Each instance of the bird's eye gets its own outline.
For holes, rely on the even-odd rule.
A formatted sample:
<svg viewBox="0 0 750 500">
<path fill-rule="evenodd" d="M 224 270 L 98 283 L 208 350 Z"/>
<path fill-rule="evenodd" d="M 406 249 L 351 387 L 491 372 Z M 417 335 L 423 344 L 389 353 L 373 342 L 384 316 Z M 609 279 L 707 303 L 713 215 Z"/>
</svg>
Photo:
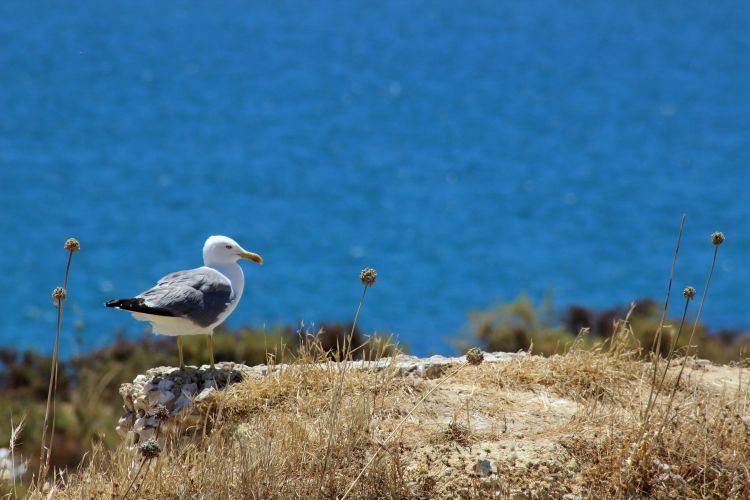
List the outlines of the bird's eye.
<svg viewBox="0 0 750 500">
<path fill-rule="evenodd" d="M 234 247 L 231 245 L 226 245 L 225 248 L 227 249 L 231 249 Z"/>
</svg>

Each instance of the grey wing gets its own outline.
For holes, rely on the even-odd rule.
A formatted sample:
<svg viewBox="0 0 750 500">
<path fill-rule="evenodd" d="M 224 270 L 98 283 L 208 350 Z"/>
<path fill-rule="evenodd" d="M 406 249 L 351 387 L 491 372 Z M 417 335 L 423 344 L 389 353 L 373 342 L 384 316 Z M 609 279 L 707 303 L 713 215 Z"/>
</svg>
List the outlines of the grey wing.
<svg viewBox="0 0 750 500">
<path fill-rule="evenodd" d="M 200 326 L 208 326 L 216 322 L 219 316 L 227 307 L 231 301 L 233 295 L 231 284 L 227 278 L 213 269 L 202 268 L 177 272 L 166 276 L 159 281 L 156 286 L 142 293 L 138 297 L 143 298 L 147 306 L 167 311 L 174 315 L 187 318 Z"/>
</svg>

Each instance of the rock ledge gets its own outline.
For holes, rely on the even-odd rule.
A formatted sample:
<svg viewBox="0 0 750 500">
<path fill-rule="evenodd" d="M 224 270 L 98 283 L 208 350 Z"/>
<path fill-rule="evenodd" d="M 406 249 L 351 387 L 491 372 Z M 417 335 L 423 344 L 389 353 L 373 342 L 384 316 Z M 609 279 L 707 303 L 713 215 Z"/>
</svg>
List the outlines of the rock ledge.
<svg viewBox="0 0 750 500">
<path fill-rule="evenodd" d="M 195 408 L 195 403 L 205 400 L 215 391 L 222 390 L 229 384 L 236 383 L 248 378 L 262 378 L 273 372 L 283 371 L 289 368 L 287 364 L 250 366 L 229 362 L 221 362 L 213 369 L 206 365 L 199 367 L 189 366 L 182 370 L 176 367 L 155 367 L 136 377 L 132 383 L 122 384 L 119 391 L 123 399 L 124 413 L 118 422 L 117 431 L 129 444 L 133 445 L 156 436 L 157 428 L 166 433 L 180 427 L 199 424 L 203 416 Z M 466 356 L 457 357 L 433 356 L 425 358 L 403 355 L 372 361 L 351 361 L 344 363 L 328 362 L 319 366 L 371 371 L 379 371 L 394 365 L 399 375 L 423 378 L 435 378 L 440 376 L 450 367 L 466 362 Z M 524 357 L 525 353 L 497 353 L 485 353 L 481 362 L 490 363 L 503 362 Z M 169 411 L 169 418 L 160 426 L 155 411 L 162 406 Z"/>
</svg>

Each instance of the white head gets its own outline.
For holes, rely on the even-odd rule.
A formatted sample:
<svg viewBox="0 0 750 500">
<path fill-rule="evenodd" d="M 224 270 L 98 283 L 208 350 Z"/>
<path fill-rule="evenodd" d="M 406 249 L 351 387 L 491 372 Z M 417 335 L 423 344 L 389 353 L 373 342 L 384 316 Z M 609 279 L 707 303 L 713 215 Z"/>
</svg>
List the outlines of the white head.
<svg viewBox="0 0 750 500">
<path fill-rule="evenodd" d="M 234 263 L 240 259 L 245 259 L 250 260 L 258 264 L 262 264 L 263 260 L 261 256 L 252 252 L 247 251 L 231 238 L 225 236 L 215 235 L 208 238 L 205 243 L 203 249 L 204 265 Z"/>
</svg>

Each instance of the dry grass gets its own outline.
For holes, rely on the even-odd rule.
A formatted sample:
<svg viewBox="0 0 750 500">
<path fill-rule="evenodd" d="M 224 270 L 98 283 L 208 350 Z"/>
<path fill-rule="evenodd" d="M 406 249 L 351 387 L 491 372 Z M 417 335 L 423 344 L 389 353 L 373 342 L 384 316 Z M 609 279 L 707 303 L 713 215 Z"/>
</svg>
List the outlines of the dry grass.
<svg viewBox="0 0 750 500">
<path fill-rule="evenodd" d="M 182 436 L 169 440 L 163 452 L 138 488 L 138 497 L 154 497 L 174 494 L 182 498 L 204 497 L 283 498 L 326 496 L 331 497 L 345 489 L 378 444 L 374 432 L 378 421 L 388 417 L 404 397 L 405 382 L 390 369 L 377 374 L 350 371 L 344 378 L 338 423 L 335 429 L 326 428 L 330 418 L 327 411 L 340 378 L 336 367 L 323 368 L 301 363 L 278 374 L 232 386 L 224 397 L 219 396 L 204 405 L 210 419 L 217 419 L 220 407 L 222 424 L 214 428 L 208 420 L 205 435 L 200 428 L 196 436 Z M 139 458 L 134 451 L 123 448 L 111 453 L 99 452 L 59 495 L 79 498 L 112 494 L 119 484 L 120 493 L 138 468 Z M 361 491 L 388 497 L 403 497 L 405 484 L 399 476 L 402 466 L 392 460 L 394 447 L 390 447 L 360 486 Z M 330 431 L 333 432 L 329 472 L 320 484 Z"/>
<path fill-rule="evenodd" d="M 335 362 L 323 367 L 302 360 L 280 373 L 232 385 L 225 394 L 205 403 L 206 421 L 193 431 L 167 439 L 163 452 L 141 474 L 127 498 L 341 498 L 353 483 L 350 498 L 481 498 L 518 493 L 559 496 L 569 492 L 591 498 L 644 496 L 747 498 L 750 494 L 750 405 L 750 387 L 741 369 L 688 362 L 670 410 L 665 398 L 657 399 L 652 422 L 668 421 L 658 440 L 651 439 L 658 428 L 655 424 L 643 437 L 640 432 L 651 384 L 651 365 L 638 360 L 638 354 L 626 348 L 624 343 L 594 350 L 571 349 L 567 354 L 548 358 L 533 356 L 480 366 L 461 365 L 433 380 L 403 378 L 393 368 L 377 372 L 347 371 L 343 377 Z M 121 496 L 142 462 L 135 449 L 121 448 L 111 452 L 98 451 L 74 475 L 57 484 L 56 499 Z M 479 458 L 492 459 L 497 472 L 483 477 L 474 468 Z M 336 428 L 329 428 L 331 408 L 338 384 L 342 384 Z M 679 362 L 665 379 L 665 388 L 674 388 Z M 373 463 L 355 480 L 371 459 Z"/>
<path fill-rule="evenodd" d="M 671 496 L 690 497 L 750 498 L 750 423 L 747 416 L 748 388 L 744 388 L 738 393 L 716 393 L 698 385 L 690 384 L 682 391 L 673 411 L 667 415 L 668 424 L 655 440 L 658 429 L 652 428 L 642 437 L 640 421 L 636 412 L 626 410 L 612 414 L 609 419 L 607 432 L 592 440 L 575 437 L 566 442 L 566 447 L 580 461 L 588 464 L 585 486 L 593 496 L 620 496 L 646 495 L 663 498 Z"/>
<path fill-rule="evenodd" d="M 694 359 L 692 342 L 711 280 L 720 243 L 713 234 L 714 257 L 687 346 L 662 336 L 675 265 L 673 261 L 665 306 L 653 343 L 658 354 L 668 342 L 666 361 L 657 354 L 647 363 L 628 316 L 614 325 L 614 334 L 603 343 L 590 343 L 583 332 L 559 354 L 547 358 L 528 355 L 474 367 L 464 362 L 429 379 L 402 377 L 395 368 L 361 372 L 330 360 L 329 353 L 305 344 L 293 364 L 259 379 L 249 379 L 231 386 L 202 403 L 203 421 L 175 435 L 164 433 L 161 448 L 150 457 L 124 445 L 113 451 L 97 451 L 70 477 L 60 477 L 43 491 L 32 487 L 31 497 L 80 498 L 417 498 L 560 497 L 568 493 L 590 498 L 750 498 L 750 394 L 745 359 L 733 367 L 713 365 Z M 395 351 L 380 345 L 381 353 Z"/>
</svg>

